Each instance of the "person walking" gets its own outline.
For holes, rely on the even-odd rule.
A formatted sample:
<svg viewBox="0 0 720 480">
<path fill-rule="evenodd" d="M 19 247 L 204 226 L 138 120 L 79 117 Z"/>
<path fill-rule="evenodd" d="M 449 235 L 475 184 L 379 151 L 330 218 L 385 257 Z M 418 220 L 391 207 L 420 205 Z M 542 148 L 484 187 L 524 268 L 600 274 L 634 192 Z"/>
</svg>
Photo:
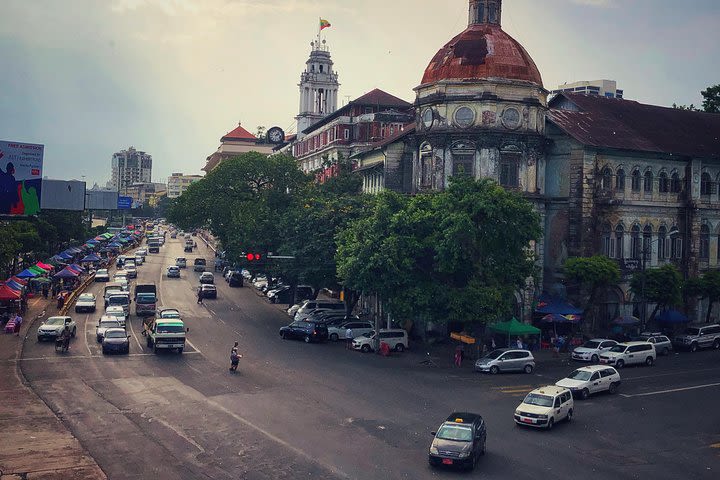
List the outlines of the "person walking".
<svg viewBox="0 0 720 480">
<path fill-rule="evenodd" d="M 346 345 L 346 349 L 350 349 L 352 348 L 352 344 L 353 336 L 352 329 L 348 327 L 346 330 L 345 335 Z"/>
<path fill-rule="evenodd" d="M 462 346 L 458 345 L 455 350 L 454 359 L 454 363 L 456 367 L 460 368 L 462 363 Z"/>
<path fill-rule="evenodd" d="M 19 337 L 20 328 L 23 320 L 19 313 L 17 313 L 14 319 L 14 325 L 15 323 L 14 331 L 17 337 L 18 335 Z"/>
<path fill-rule="evenodd" d="M 202 306 L 203 302 L 202 287 L 199 287 L 198 292 L 197 304 L 201 304 Z"/>
</svg>

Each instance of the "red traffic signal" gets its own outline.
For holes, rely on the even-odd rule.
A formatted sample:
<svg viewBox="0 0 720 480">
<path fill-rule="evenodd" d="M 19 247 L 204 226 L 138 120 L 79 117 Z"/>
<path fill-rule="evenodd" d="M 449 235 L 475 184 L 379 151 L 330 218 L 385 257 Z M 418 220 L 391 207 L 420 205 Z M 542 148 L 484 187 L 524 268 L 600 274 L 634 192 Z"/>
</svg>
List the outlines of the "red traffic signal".
<svg viewBox="0 0 720 480">
<path fill-rule="evenodd" d="M 246 259 L 249 261 L 257 261 L 261 260 L 261 254 L 259 253 L 247 253 L 246 255 Z"/>
</svg>

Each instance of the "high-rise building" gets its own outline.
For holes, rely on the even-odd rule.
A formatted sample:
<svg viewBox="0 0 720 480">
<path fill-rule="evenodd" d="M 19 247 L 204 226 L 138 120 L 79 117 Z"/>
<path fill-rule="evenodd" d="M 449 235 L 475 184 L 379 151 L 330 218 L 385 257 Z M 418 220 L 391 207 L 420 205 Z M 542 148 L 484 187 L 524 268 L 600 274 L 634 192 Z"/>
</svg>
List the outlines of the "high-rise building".
<svg viewBox="0 0 720 480">
<path fill-rule="evenodd" d="M 167 182 L 167 194 L 168 198 L 176 198 L 183 194 L 191 184 L 203 178 L 201 175 L 185 175 L 182 173 L 172 173 Z"/>
<path fill-rule="evenodd" d="M 333 63 L 326 42 L 319 37 L 316 41 L 311 42 L 312 51 L 309 58 L 306 62 L 306 69 L 302 72 L 299 85 L 300 95 L 299 113 L 296 117 L 297 125 L 298 139 L 304 138 L 304 130 L 336 111 L 338 107 L 337 103 L 338 91 L 340 85 L 338 81 L 338 74 L 333 71 Z"/>
<path fill-rule="evenodd" d="M 623 90 L 617 88 L 617 83 L 613 80 L 594 80 L 592 81 L 580 81 L 568 84 L 559 85 L 557 89 L 551 91 L 552 94 L 557 94 L 561 92 L 586 94 L 587 95 L 594 95 L 603 97 L 623 99 L 624 95 Z"/>
<path fill-rule="evenodd" d="M 119 191 L 121 195 L 126 193 L 127 188 L 132 185 L 138 183 L 150 183 L 152 176 L 152 156 L 131 146 L 127 149 L 113 154 L 111 163 L 112 169 L 112 173 L 110 185 Z"/>
</svg>

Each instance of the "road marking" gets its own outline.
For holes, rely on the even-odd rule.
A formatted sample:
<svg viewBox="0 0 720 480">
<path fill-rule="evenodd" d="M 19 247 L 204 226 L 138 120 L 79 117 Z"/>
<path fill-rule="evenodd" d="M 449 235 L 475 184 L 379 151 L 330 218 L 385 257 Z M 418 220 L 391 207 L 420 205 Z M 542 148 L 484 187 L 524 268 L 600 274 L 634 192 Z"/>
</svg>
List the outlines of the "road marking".
<svg viewBox="0 0 720 480">
<path fill-rule="evenodd" d="M 143 351 L 143 348 L 132 327 L 132 323 L 128 317 L 125 324 L 128 325 L 131 332 L 132 336 L 136 341 L 137 344 L 141 351 Z"/>
<path fill-rule="evenodd" d="M 16 363 L 20 361 L 35 361 L 50 360 L 73 359 L 82 359 L 103 358 L 107 355 L 97 354 L 92 354 L 90 355 L 72 355 L 40 357 L 32 357 L 16 359 L 9 359 L 8 362 L 12 363 Z M 121 356 L 128 357 L 155 356 L 155 353 L 130 353 Z M 184 351 L 183 355 L 201 354 L 200 352 L 192 351 Z"/>
<path fill-rule="evenodd" d="M 527 393 L 533 389 L 531 388 L 529 389 L 509 389 L 501 390 L 500 392 L 504 394 L 514 394 Z"/>
<path fill-rule="evenodd" d="M 707 368 L 703 369 L 685 370 L 673 372 L 660 374 L 639 376 L 635 377 L 623 377 L 623 382 L 631 381 L 641 379 L 654 378 L 658 377 L 678 375 L 685 374 L 696 373 L 708 371 L 716 371 L 718 368 Z"/>
<path fill-rule="evenodd" d="M 532 389 L 535 387 L 532 385 L 507 385 L 509 386 L 491 387 L 496 390 L 516 389 L 525 388 Z"/>
<path fill-rule="evenodd" d="M 707 384 L 681 388 L 664 390 L 659 391 L 636 394 L 619 394 L 622 396 L 627 398 L 647 396 L 671 393 L 690 390 L 720 386 L 720 382 L 717 383 Z"/>
<path fill-rule="evenodd" d="M 193 344 L 186 338 L 186 343 L 190 345 L 197 353 L 202 353 L 199 348 L 198 348 Z"/>
</svg>

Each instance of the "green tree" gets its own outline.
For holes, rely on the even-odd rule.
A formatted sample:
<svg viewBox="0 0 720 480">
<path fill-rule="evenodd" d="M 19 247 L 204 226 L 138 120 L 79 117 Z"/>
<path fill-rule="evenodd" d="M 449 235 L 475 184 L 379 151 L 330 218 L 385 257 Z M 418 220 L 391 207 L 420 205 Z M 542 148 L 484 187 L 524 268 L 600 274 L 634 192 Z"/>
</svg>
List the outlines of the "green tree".
<svg viewBox="0 0 720 480">
<path fill-rule="evenodd" d="M 708 307 L 706 315 L 706 323 L 710 322 L 712 310 L 713 310 L 714 303 L 720 301 L 720 270 L 712 270 L 704 274 L 701 279 L 702 291 L 704 296 L 708 298 Z"/>
<path fill-rule="evenodd" d="M 593 305 L 596 297 L 600 290 L 617 284 L 620 280 L 620 270 L 616 262 L 605 256 L 598 255 L 590 257 L 572 257 L 567 259 L 564 264 L 564 270 L 565 274 L 570 281 L 577 284 L 581 290 L 588 292 L 583 314 L 584 318 Z M 594 329 L 595 325 L 595 317 L 592 318 L 591 328 Z"/>
<path fill-rule="evenodd" d="M 682 301 L 683 282 L 682 275 L 674 265 L 668 264 L 661 267 L 638 272 L 635 273 L 631 279 L 630 286 L 633 293 L 641 297 L 643 302 L 655 303 L 655 307 L 650 317 L 650 322 L 654 319 L 656 314 L 661 308 L 678 304 Z"/>
<path fill-rule="evenodd" d="M 703 108 L 705 112 L 710 113 L 720 113 L 720 84 L 709 87 L 701 92 L 701 94 L 704 98 L 703 103 Z"/>
<path fill-rule="evenodd" d="M 699 110 L 694 104 L 686 105 L 680 105 L 673 103 L 672 107 L 675 109 L 683 110 L 688 111 L 699 111 Z"/>
</svg>

